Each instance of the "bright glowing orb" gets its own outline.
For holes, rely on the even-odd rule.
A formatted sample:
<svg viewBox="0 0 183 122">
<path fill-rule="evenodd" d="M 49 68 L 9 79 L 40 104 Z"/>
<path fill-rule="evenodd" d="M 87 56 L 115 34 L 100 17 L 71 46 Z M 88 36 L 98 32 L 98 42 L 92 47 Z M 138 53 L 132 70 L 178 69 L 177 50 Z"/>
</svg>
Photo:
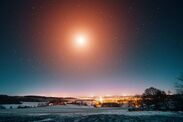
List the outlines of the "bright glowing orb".
<svg viewBox="0 0 183 122">
<path fill-rule="evenodd" d="M 87 40 L 85 36 L 84 35 L 81 35 L 77 36 L 75 40 L 78 47 L 79 46 L 85 46 L 87 42 Z"/>
</svg>

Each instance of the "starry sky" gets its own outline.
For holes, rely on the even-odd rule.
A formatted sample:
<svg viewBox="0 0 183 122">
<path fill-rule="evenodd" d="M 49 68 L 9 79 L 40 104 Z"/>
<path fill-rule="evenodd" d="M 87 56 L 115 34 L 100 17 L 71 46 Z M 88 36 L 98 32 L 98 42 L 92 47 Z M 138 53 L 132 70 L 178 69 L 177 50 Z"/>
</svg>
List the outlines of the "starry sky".
<svg viewBox="0 0 183 122">
<path fill-rule="evenodd" d="M 9 0 L 2 0 L 0 3 L 0 78 L 0 94 L 17 95 L 35 95 L 58 96 L 84 96 L 107 95 L 130 95 L 141 94 L 147 88 L 152 86 L 166 91 L 170 90 L 174 93 L 174 84 L 177 78 L 183 71 L 183 15 L 182 0 L 28 0 L 30 1 L 20 0 L 13 1 Z M 77 33 L 81 33 L 87 35 L 88 43 L 85 48 L 78 47 L 73 43 L 74 37 Z"/>
</svg>

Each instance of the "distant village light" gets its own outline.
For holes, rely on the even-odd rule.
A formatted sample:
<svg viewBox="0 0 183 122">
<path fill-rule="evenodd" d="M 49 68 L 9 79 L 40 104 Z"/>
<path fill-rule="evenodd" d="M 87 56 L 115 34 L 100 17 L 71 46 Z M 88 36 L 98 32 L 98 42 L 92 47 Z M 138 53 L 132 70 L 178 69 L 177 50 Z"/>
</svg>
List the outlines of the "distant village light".
<svg viewBox="0 0 183 122">
<path fill-rule="evenodd" d="M 103 103 L 103 98 L 101 96 L 99 99 L 99 102 Z"/>
</svg>

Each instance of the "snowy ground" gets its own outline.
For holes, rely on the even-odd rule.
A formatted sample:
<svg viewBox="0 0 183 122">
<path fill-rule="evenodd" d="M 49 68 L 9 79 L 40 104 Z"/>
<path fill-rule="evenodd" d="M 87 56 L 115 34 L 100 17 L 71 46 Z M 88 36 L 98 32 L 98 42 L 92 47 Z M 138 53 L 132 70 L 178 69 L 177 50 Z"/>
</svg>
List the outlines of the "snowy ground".
<svg viewBox="0 0 183 122">
<path fill-rule="evenodd" d="M 19 106 L 24 107 L 22 106 L 36 107 L 37 107 L 37 106 L 42 104 L 43 105 L 47 103 L 48 102 L 21 102 L 21 104 L 1 104 L 1 106 L 5 107 L 7 109 L 13 108 L 17 108 Z"/>
<path fill-rule="evenodd" d="M 85 106 L 67 105 L 65 106 L 52 106 L 37 108 L 16 109 L 12 109 L 0 110 L 0 122 L 28 122 L 26 121 L 35 122 L 47 122 L 51 121 L 66 122 L 121 122 L 125 121 L 130 122 L 136 121 L 134 122 L 139 122 L 143 121 L 148 122 L 152 122 L 156 121 L 156 122 L 160 121 L 165 122 L 183 122 L 183 113 L 181 112 L 166 112 L 150 111 L 132 112 L 128 112 L 128 110 L 124 108 L 96 108 Z"/>
</svg>

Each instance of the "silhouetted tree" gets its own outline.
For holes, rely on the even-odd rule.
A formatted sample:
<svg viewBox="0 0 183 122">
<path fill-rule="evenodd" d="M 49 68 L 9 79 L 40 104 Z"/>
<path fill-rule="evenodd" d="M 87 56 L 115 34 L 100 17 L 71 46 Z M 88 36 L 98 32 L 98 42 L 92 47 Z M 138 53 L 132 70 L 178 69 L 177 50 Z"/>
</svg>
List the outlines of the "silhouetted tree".
<svg viewBox="0 0 183 122">
<path fill-rule="evenodd" d="M 183 73 L 181 76 L 177 78 L 178 80 L 178 82 L 176 82 L 175 87 L 176 87 L 176 91 L 178 94 L 182 94 L 183 96 Z"/>
<path fill-rule="evenodd" d="M 151 106 L 153 106 L 155 110 L 156 109 L 160 109 L 162 105 L 165 105 L 166 94 L 165 92 L 160 90 L 153 87 L 149 87 L 151 88 L 147 88 L 143 94 L 142 96 L 142 100 L 143 104 L 144 104 L 149 108 Z"/>
<path fill-rule="evenodd" d="M 181 111 L 183 111 L 183 103 L 182 105 L 183 101 L 183 74 L 179 77 L 178 78 L 178 82 L 176 82 L 176 86 L 175 84 L 177 94 L 176 94 L 174 99 L 175 103 L 176 110 Z"/>
<path fill-rule="evenodd" d="M 168 91 L 168 95 L 171 95 L 172 92 L 169 90 Z"/>
</svg>

